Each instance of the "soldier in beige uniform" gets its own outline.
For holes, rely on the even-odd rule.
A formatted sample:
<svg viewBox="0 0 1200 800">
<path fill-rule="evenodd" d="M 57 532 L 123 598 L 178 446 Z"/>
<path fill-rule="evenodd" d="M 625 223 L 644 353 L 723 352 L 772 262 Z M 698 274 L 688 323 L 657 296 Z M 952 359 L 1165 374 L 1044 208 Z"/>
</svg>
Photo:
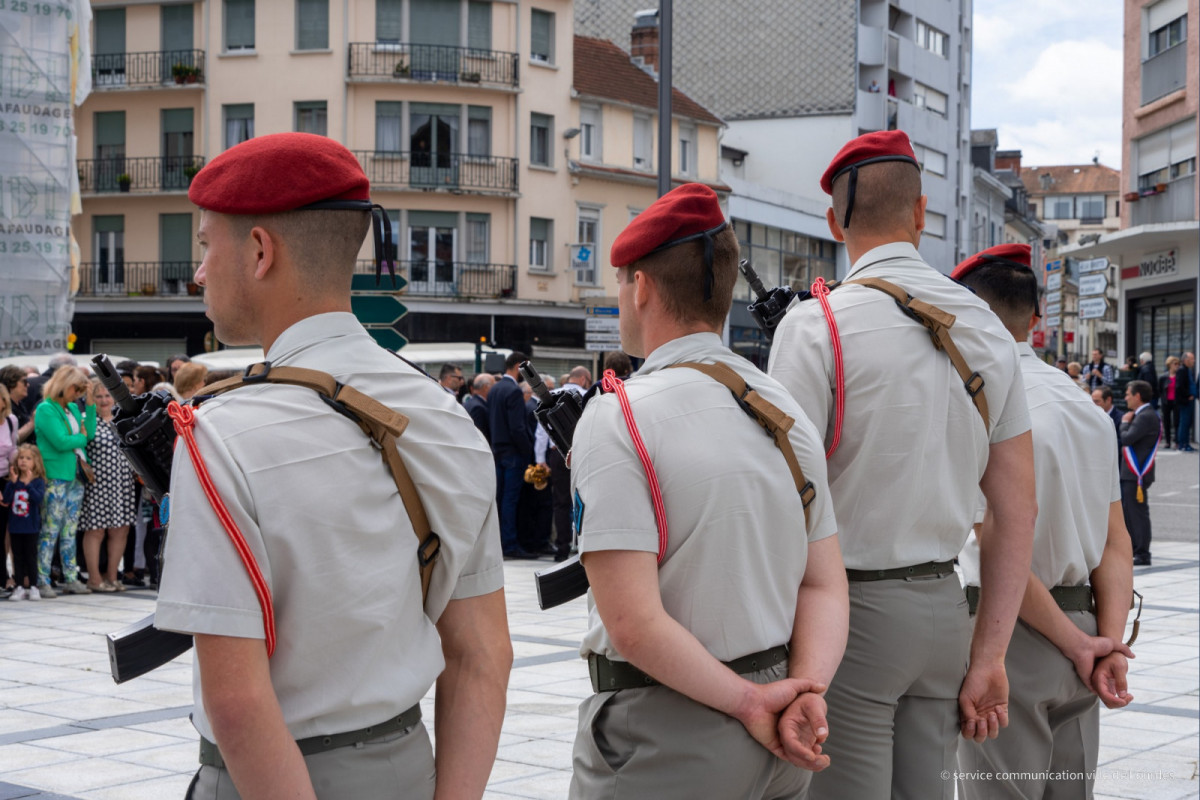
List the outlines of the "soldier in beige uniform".
<svg viewBox="0 0 1200 800">
<path fill-rule="evenodd" d="M 409 417 L 395 445 L 441 545 L 424 603 L 417 551 L 419 524 L 380 455 L 380 446 L 310 388 L 261 382 L 207 400 L 195 414 L 195 441 L 203 468 L 193 463 L 182 435 L 172 472 L 170 528 L 155 625 L 195 635 L 195 726 L 202 737 L 199 768 L 188 799 L 277 797 L 341 799 L 481 797 L 496 753 L 510 664 L 491 454 L 464 411 L 437 384 L 375 344 L 350 311 L 350 276 L 370 218 L 367 179 L 350 151 L 326 137 L 298 133 L 258 137 L 226 151 L 197 174 L 188 195 L 202 209 L 198 237 L 204 256 L 196 275 L 218 338 L 230 344 L 262 345 L 273 370 L 315 369 Z M 436 758 L 420 717 L 419 701 L 436 681 Z M 239 557 L 234 535 L 217 511 L 219 500 L 252 556 Z M 207 472 L 217 499 L 201 484 Z M 274 608 L 265 602 L 256 589 L 265 587 Z"/>
<path fill-rule="evenodd" d="M 952 798 L 954 783 L 941 776 L 955 769 L 957 735 L 980 739 L 995 735 L 1007 722 L 1004 657 L 1027 574 L 1035 513 L 1030 430 L 1015 344 L 984 303 L 923 261 L 916 250 L 926 209 L 917 164 L 906 134 L 896 131 L 868 134 L 849 143 L 832 162 L 821 182 L 834 201 L 827 215 L 833 237 L 845 243 L 853 264 L 846 282 L 880 277 L 902 288 L 900 292 L 952 315 L 949 337 L 973 374 L 966 382 L 953 361 L 931 344 L 929 331 L 882 291 L 848 282 L 828 294 L 844 358 L 844 382 L 836 364 L 829 325 L 817 300 L 802 302 L 789 312 L 775 333 L 768 371 L 794 395 L 828 445 L 841 438 L 827 465 L 850 584 L 850 632 L 846 652 L 828 694 L 830 735 L 825 747 L 832 767 L 814 776 L 810 798 Z M 973 521 L 979 489 L 993 502 L 983 554 L 984 597 L 973 635 L 964 597 L 952 567 Z M 844 392 L 844 430 L 836 410 L 836 397 Z"/>
<path fill-rule="evenodd" d="M 721 344 L 719 336 L 736 280 L 737 244 L 711 188 L 688 183 L 661 198 L 630 224 L 613 245 L 612 264 L 617 265 L 622 349 L 647 361 L 626 385 L 631 413 L 661 489 L 667 540 L 662 550 L 652 483 L 637 452 L 618 393 L 592 398 L 577 427 L 569 459 L 582 557 L 591 585 L 589 627 L 580 652 L 588 659 L 595 693 L 581 704 L 570 795 L 574 798 L 791 798 L 800 796 L 812 771 L 828 764 L 820 746 L 826 735 L 824 690 L 844 647 L 847 608 L 845 583 L 819 442 L 811 425 L 781 386 Z M 734 390 L 704 370 L 713 368 L 739 385 Z M 793 764 L 782 759 L 782 742 L 789 742 Z"/>
<path fill-rule="evenodd" d="M 1033 430 L 1035 475 L 1039 505 L 1031 572 L 1005 664 L 1010 684 L 1010 729 L 994 741 L 959 743 L 960 793 L 966 800 L 1018 797 L 1090 798 L 1098 756 L 1099 702 L 1116 709 L 1132 701 L 1126 685 L 1128 647 L 1121 643 L 1133 589 L 1132 550 L 1123 519 L 1116 452 L 1112 446 L 1111 420 L 1060 371 L 1040 360 L 1025 339 L 1038 320 L 1037 279 L 1031 268 L 1029 245 L 1011 244 L 992 247 L 961 263 L 952 274 L 987 302 L 1019 344 L 1021 367 Z M 979 543 L 972 537 L 959 559 L 969 600 L 976 599 L 979 583 Z"/>
</svg>

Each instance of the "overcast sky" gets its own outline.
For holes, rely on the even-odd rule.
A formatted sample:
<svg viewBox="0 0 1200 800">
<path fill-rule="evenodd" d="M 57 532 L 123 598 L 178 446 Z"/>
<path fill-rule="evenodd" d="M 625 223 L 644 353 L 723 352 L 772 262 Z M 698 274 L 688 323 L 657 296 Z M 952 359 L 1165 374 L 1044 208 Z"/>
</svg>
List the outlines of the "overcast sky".
<svg viewBox="0 0 1200 800">
<path fill-rule="evenodd" d="M 1119 0 L 1084 2 L 1029 0 L 974 0 L 972 129 L 997 128 L 1000 150 L 1021 149 L 1023 166 L 1083 164 L 1098 154 L 1101 164 L 1121 169 L 1121 133 L 1123 5 Z"/>
</svg>

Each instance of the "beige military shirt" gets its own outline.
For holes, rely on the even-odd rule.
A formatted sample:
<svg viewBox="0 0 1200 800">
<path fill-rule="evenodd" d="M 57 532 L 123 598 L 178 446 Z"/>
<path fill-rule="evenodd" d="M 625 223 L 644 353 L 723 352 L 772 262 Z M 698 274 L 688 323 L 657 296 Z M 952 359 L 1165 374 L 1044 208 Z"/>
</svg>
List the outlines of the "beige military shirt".
<svg viewBox="0 0 1200 800">
<path fill-rule="evenodd" d="M 788 394 L 773 380 L 722 345 L 717 335 L 705 332 L 676 339 L 656 349 L 635 376 L 625 384 L 636 421 L 660 482 L 669 530 L 668 549 L 658 571 L 664 610 L 693 634 L 719 660 L 730 660 L 790 641 L 799 586 L 805 570 L 808 543 L 837 533 L 823 456 L 815 429 Z M 571 477 L 582 551 L 624 550 L 657 552 L 659 540 L 648 484 L 615 395 L 599 395 L 590 400 L 576 430 L 571 455 Z M 773 440 L 760 425 L 739 408 L 728 388 L 698 371 L 664 367 L 685 361 L 726 362 L 763 396 L 796 420 L 788 435 L 805 476 L 817 488 L 807 523 L 794 480 Z M 589 595 L 589 629 L 582 642 L 581 654 L 597 653 L 620 660 Z"/>
<path fill-rule="evenodd" d="M 215 486 L 246 539 L 273 594 L 278 646 L 270 662 L 271 678 L 290 732 L 296 738 L 350 731 L 389 719 L 418 702 L 445 666 L 434 622 L 451 599 L 484 595 L 504 587 L 496 512 L 494 462 L 485 442 L 461 407 L 437 384 L 377 346 L 351 313 L 330 313 L 308 318 L 283 331 L 266 356 L 273 365 L 321 369 L 410 418 L 398 446 L 424 503 L 433 531 L 441 536 L 441 555 L 423 613 L 414 533 L 402 501 L 379 453 L 356 425 L 327 407 L 315 391 L 275 383 L 243 387 L 204 403 L 196 414 L 196 439 Z M 180 439 L 172 475 L 169 531 L 155 625 L 171 631 L 264 639 L 262 615 L 247 572 L 203 492 Z M 213 739 L 195 669 L 195 726 L 202 736 Z"/>
<path fill-rule="evenodd" d="M 841 337 L 845 374 L 845 415 L 840 446 L 827 465 L 846 567 L 857 569 L 890 569 L 931 561 L 948 561 L 958 555 L 973 520 L 976 494 L 988 460 L 989 446 L 1030 430 L 1015 342 L 986 305 L 969 291 L 927 265 L 910 243 L 893 243 L 870 250 L 854 264 L 847 278 L 879 277 L 897 284 L 914 296 L 957 316 L 950 334 L 970 368 L 984 377 L 991 424 L 989 435 L 949 358 L 935 349 L 925 328 L 902 312 L 891 297 L 875 289 L 853 285 L 841 286 L 828 295 Z M 833 437 L 835 372 L 829 330 L 819 302 L 812 300 L 795 305 L 775 332 L 768 370 L 797 400 L 828 446 Z"/>
<path fill-rule="evenodd" d="M 1068 375 L 1039 359 L 1027 342 L 1018 345 L 1032 427 L 1038 512 L 1033 545 L 1032 571 L 1046 587 L 1088 584 L 1090 573 L 1099 565 L 1106 539 L 1110 503 L 1120 500 L 1117 448 L 1111 418 L 1082 393 Z M 980 585 L 979 546 L 972 534 L 959 559 L 965 584 Z"/>
</svg>

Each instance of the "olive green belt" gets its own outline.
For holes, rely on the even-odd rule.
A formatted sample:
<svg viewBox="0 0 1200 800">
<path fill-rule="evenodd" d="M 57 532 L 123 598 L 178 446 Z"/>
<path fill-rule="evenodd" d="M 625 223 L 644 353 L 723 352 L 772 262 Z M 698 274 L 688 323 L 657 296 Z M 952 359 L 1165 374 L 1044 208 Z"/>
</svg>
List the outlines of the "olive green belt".
<svg viewBox="0 0 1200 800">
<path fill-rule="evenodd" d="M 954 569 L 954 561 L 932 562 L 933 561 L 906 567 L 882 570 L 868 570 L 846 569 L 847 578 L 851 581 L 906 580 L 929 578 L 939 578 L 952 573 Z"/>
<path fill-rule="evenodd" d="M 623 689 L 640 688 L 659 685 L 659 682 L 628 662 L 611 660 L 604 656 L 591 653 L 588 657 L 590 678 L 594 692 L 603 692 Z M 780 645 L 723 663 L 736 674 L 746 674 L 778 665 L 787 661 L 788 655 L 788 645 Z"/>
<path fill-rule="evenodd" d="M 390 734 L 402 731 L 415 725 L 421 718 L 421 710 L 418 703 L 398 716 L 380 724 L 345 733 L 325 736 L 316 736 L 296 741 L 301 753 L 306 756 L 337 748 L 354 745 Z M 199 752 L 199 764 L 224 769 L 225 763 L 216 744 L 201 736 Z"/>
<path fill-rule="evenodd" d="M 1057 586 L 1050 589 L 1050 594 L 1062 611 L 1094 611 L 1092 590 L 1089 585 L 1079 585 L 1077 586 Z M 974 615 L 977 609 L 980 590 L 978 586 L 966 586 L 965 590 L 970 614 Z"/>
</svg>

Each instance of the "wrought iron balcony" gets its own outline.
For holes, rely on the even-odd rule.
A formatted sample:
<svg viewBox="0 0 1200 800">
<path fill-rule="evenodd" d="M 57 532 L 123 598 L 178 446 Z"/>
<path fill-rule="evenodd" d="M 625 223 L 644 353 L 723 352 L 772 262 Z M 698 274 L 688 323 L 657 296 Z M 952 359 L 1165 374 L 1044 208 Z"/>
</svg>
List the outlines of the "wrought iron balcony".
<svg viewBox="0 0 1200 800">
<path fill-rule="evenodd" d="M 406 260 L 395 262 L 397 276 L 402 277 L 408 282 L 405 291 L 406 296 L 456 299 L 513 299 L 516 295 L 516 265 L 511 265 L 455 261 Z M 362 274 L 375 274 L 374 261 L 358 261 L 355 273 Z M 379 287 L 385 290 L 390 287 L 390 279 L 385 268 Z"/>
<path fill-rule="evenodd" d="M 175 50 L 92 55 L 92 71 L 93 87 L 99 90 L 108 90 L 142 88 L 160 88 L 164 86 L 185 85 L 201 86 L 204 82 L 205 50 Z"/>
<path fill-rule="evenodd" d="M 79 297 L 118 297 L 201 296 L 203 289 L 193 282 L 193 276 L 199 264 L 190 261 L 178 262 L 148 262 L 100 261 L 81 263 Z"/>
<path fill-rule="evenodd" d="M 129 192 L 146 193 L 186 191 L 194 174 L 205 164 L 205 157 L 196 156 L 141 157 L 137 158 L 117 157 L 94 159 L 81 159 L 77 161 L 81 194 Z"/>
<path fill-rule="evenodd" d="M 350 43 L 348 75 L 351 79 L 386 80 L 453 83 L 464 85 L 484 85 L 515 87 L 519 85 L 519 56 L 515 53 L 452 46 L 380 42 Z"/>
<path fill-rule="evenodd" d="M 484 193 L 515 193 L 518 189 L 518 159 L 505 157 L 459 154 L 400 151 L 354 151 L 373 188 L 406 188 L 422 190 L 440 189 Z"/>
</svg>

